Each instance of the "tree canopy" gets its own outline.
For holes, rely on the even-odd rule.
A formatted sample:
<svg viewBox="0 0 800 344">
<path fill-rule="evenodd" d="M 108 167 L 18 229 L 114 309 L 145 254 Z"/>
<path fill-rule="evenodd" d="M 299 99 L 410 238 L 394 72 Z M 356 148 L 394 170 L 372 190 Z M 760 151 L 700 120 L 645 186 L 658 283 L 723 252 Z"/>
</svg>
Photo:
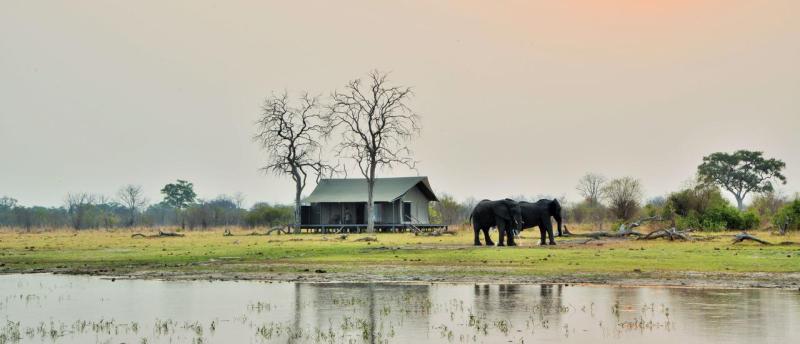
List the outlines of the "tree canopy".
<svg viewBox="0 0 800 344">
<path fill-rule="evenodd" d="M 774 191 L 773 182 L 778 181 L 785 184 L 787 179 L 780 172 L 786 167 L 783 161 L 771 158 L 764 158 L 762 152 L 756 151 L 739 150 L 733 153 L 717 152 L 703 158 L 703 163 L 698 166 L 698 176 L 704 182 L 718 185 L 733 194 L 736 199 L 739 211 L 744 209 L 743 201 L 749 193 L 758 193 Z"/>
<path fill-rule="evenodd" d="M 161 192 L 161 193 L 165 195 L 164 202 L 168 205 L 180 209 L 186 208 L 187 206 L 195 201 L 196 195 L 193 189 L 193 184 L 184 180 L 177 180 L 177 182 L 165 185 Z"/>
</svg>

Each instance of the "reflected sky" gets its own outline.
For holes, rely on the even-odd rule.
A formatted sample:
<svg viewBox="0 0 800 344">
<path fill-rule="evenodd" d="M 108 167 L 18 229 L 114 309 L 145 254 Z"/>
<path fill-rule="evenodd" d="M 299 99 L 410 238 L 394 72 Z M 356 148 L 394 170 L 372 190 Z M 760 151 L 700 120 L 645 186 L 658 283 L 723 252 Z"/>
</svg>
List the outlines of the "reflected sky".
<svg viewBox="0 0 800 344">
<path fill-rule="evenodd" d="M 67 343 L 116 342 L 141 343 L 199 342 L 206 343 L 439 343 L 551 342 L 594 343 L 684 343 L 701 342 L 742 343 L 749 342 L 769 343 L 800 339 L 795 329 L 800 328 L 800 293 L 796 291 L 761 289 L 736 290 L 556 285 L 455 284 L 299 283 L 116 280 L 112 281 L 95 277 L 36 274 L 0 276 L 0 342 Z"/>
</svg>

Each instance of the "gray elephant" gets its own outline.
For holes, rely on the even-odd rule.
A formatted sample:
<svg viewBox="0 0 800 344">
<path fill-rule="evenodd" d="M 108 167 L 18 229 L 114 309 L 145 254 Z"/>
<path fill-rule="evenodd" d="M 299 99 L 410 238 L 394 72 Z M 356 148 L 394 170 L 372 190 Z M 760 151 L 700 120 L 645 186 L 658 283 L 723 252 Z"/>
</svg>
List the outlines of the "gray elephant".
<svg viewBox="0 0 800 344">
<path fill-rule="evenodd" d="M 473 224 L 474 232 L 474 245 L 481 245 L 479 236 L 479 232 L 483 231 L 485 239 L 487 245 L 494 245 L 489 235 L 489 229 L 492 227 L 498 227 L 499 239 L 498 246 L 505 246 L 504 241 L 507 241 L 508 246 L 516 246 L 514 239 L 514 232 L 521 230 L 521 226 L 523 222 L 520 204 L 512 199 L 506 199 L 493 201 L 489 200 L 483 200 L 478 203 L 473 210 L 470 216 L 470 220 Z M 507 240 L 503 239 L 507 236 Z"/>
<path fill-rule="evenodd" d="M 545 245 L 547 236 L 549 235 L 549 245 L 556 245 L 554 240 L 552 226 L 551 217 L 555 218 L 557 223 L 558 237 L 562 236 L 562 217 L 561 215 L 562 209 L 557 199 L 549 200 L 545 198 L 533 203 L 527 202 L 519 202 L 522 212 L 522 216 L 523 222 L 522 229 L 532 228 L 539 226 L 541 238 L 539 244 Z"/>
</svg>

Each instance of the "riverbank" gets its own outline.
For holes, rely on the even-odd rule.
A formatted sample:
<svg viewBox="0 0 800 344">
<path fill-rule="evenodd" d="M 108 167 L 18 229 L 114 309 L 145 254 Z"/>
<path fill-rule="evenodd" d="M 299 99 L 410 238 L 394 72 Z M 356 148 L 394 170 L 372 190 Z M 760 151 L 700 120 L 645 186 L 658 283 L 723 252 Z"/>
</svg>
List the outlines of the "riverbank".
<svg viewBox="0 0 800 344">
<path fill-rule="evenodd" d="M 538 237 L 523 231 L 520 247 L 473 247 L 470 231 L 460 231 L 455 235 L 423 237 L 410 234 L 377 234 L 374 241 L 362 241 L 367 235 L 290 235 L 254 236 L 251 230 L 233 230 L 233 236 L 223 236 L 223 229 L 199 232 L 185 232 L 185 237 L 132 238 L 133 231 L 57 231 L 37 233 L 0 232 L 0 273 L 24 273 L 43 272 L 98 275 L 126 278 L 181 280 L 223 280 L 391 282 L 529 283 L 607 284 L 629 286 L 636 285 L 739 288 L 800 288 L 800 245 L 763 245 L 750 242 L 731 244 L 735 232 L 693 234 L 698 240 L 690 242 L 603 239 L 586 242 L 586 238 L 560 238 L 558 246 L 538 246 Z M 788 241 L 800 242 L 800 235 L 774 236 L 765 232 L 756 234 L 761 238 L 776 243 Z"/>
</svg>

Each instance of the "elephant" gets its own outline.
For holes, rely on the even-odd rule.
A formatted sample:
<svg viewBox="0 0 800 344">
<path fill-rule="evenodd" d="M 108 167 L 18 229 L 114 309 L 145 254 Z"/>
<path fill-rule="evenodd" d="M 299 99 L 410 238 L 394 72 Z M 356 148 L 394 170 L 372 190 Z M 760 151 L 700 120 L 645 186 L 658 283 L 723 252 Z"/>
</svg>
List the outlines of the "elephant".
<svg viewBox="0 0 800 344">
<path fill-rule="evenodd" d="M 516 246 L 514 239 L 514 231 L 520 230 L 523 222 L 520 205 L 516 201 L 509 199 L 497 200 L 493 201 L 484 199 L 475 206 L 469 218 L 473 224 L 474 232 L 474 245 L 481 245 L 479 233 L 482 229 L 485 239 L 487 245 L 494 245 L 489 235 L 489 229 L 496 226 L 498 228 L 499 236 L 498 246 L 505 246 L 504 242 L 504 238 L 507 234 L 507 242 L 508 246 Z"/>
<path fill-rule="evenodd" d="M 549 245 L 556 245 L 554 240 L 551 220 L 551 216 L 556 219 L 557 225 L 558 237 L 562 236 L 562 224 L 561 207 L 557 199 L 550 200 L 546 199 L 541 199 L 535 203 L 527 202 L 519 202 L 522 212 L 523 224 L 521 229 L 539 227 L 541 237 L 540 244 L 545 246 L 546 238 L 549 234 Z"/>
</svg>

